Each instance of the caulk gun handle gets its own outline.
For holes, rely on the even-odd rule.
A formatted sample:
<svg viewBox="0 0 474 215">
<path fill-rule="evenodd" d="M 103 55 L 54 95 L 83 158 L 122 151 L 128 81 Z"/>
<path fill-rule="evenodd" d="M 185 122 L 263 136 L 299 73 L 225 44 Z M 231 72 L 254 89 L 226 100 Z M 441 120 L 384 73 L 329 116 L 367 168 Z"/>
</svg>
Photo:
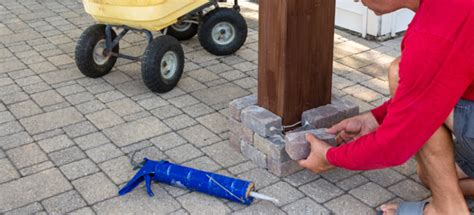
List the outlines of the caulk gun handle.
<svg viewBox="0 0 474 215">
<path fill-rule="evenodd" d="M 145 181 L 146 189 L 149 196 L 154 196 L 154 194 L 151 189 L 151 181 L 152 177 L 151 177 L 154 173 L 156 166 L 160 164 L 158 162 L 154 162 L 146 159 L 144 164 L 143 166 L 136 174 L 123 188 L 119 190 L 119 195 L 124 195 L 131 191 L 144 181 Z"/>
<path fill-rule="evenodd" d="M 153 191 L 151 189 L 151 176 L 148 174 L 147 174 L 143 177 L 145 177 L 145 181 L 146 189 L 147 192 L 150 197 L 153 197 L 154 195 Z"/>
</svg>

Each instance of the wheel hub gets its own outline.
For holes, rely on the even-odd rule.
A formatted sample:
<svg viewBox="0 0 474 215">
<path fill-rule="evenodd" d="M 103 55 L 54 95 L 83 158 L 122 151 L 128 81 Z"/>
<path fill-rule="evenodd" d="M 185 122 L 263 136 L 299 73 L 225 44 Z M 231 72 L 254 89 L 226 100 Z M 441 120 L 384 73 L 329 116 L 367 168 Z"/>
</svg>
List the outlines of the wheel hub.
<svg viewBox="0 0 474 215">
<path fill-rule="evenodd" d="M 100 39 L 102 40 L 98 41 L 94 48 L 93 55 L 94 62 L 98 65 L 103 65 L 109 60 L 110 56 L 110 54 L 107 54 L 106 51 L 106 43 L 105 39 Z"/>
<path fill-rule="evenodd" d="M 178 58 L 175 52 L 171 51 L 169 51 L 164 54 L 160 64 L 161 66 L 161 74 L 163 78 L 168 79 L 172 79 L 174 76 L 177 70 L 178 64 Z"/>
<path fill-rule="evenodd" d="M 192 23 L 186 22 L 182 22 L 178 23 L 171 25 L 172 28 L 177 31 L 182 32 L 186 31 L 191 28 Z"/>
<path fill-rule="evenodd" d="M 213 27 L 212 32 L 212 38 L 214 42 L 220 45 L 227 45 L 231 43 L 235 38 L 235 29 L 233 25 L 231 23 L 227 22 L 221 22 L 219 23 Z"/>
</svg>

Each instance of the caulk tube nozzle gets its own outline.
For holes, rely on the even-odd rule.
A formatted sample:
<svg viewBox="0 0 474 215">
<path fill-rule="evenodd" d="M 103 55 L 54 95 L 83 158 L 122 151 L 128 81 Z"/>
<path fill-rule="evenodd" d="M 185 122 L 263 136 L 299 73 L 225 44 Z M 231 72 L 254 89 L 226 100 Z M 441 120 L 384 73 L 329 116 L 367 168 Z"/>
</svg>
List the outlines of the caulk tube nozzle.
<svg viewBox="0 0 474 215">
<path fill-rule="evenodd" d="M 255 192 L 251 192 L 250 195 L 250 196 L 255 198 L 258 199 L 269 201 L 273 202 L 277 204 L 280 201 L 272 197 L 268 196 L 267 195 Z"/>
</svg>

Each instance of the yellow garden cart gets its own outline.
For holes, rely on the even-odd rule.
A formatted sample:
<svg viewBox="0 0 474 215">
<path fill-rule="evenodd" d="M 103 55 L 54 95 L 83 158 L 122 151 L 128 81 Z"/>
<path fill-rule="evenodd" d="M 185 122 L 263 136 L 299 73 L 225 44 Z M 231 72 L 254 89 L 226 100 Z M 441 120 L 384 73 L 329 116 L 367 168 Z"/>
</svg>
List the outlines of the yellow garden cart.
<svg viewBox="0 0 474 215">
<path fill-rule="evenodd" d="M 172 90 L 177 84 L 182 74 L 184 66 L 184 52 L 178 40 L 188 40 L 197 34 L 201 45 L 209 52 L 216 55 L 229 55 L 241 48 L 247 38 L 247 25 L 239 10 L 238 0 L 234 0 L 234 8 L 228 8 L 220 7 L 218 3 L 226 0 L 83 0 L 85 11 L 89 14 L 99 23 L 89 27 L 82 33 L 76 46 L 75 55 L 76 63 L 80 71 L 88 77 L 97 78 L 109 73 L 118 58 L 142 61 L 142 75 L 145 85 L 153 91 L 163 93 Z M 142 57 L 130 56 L 119 52 L 119 41 L 130 31 L 144 32 L 148 39 L 148 45 Z M 161 31 L 163 35 L 153 38 L 152 32 Z M 122 30 L 118 35 L 114 30 Z"/>
</svg>

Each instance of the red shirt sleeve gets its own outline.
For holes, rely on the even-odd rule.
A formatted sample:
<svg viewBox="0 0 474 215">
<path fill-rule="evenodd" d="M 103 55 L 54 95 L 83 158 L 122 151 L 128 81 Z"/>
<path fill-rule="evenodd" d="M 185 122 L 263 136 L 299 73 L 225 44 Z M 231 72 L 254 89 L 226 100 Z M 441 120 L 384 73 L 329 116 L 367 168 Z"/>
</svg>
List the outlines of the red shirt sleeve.
<svg viewBox="0 0 474 215">
<path fill-rule="evenodd" d="M 378 107 L 372 110 L 371 112 L 373 116 L 374 116 L 377 121 L 379 125 L 383 123 L 383 121 L 386 116 L 388 107 L 391 101 L 392 100 L 389 100 L 387 101 Z"/>
<path fill-rule="evenodd" d="M 383 114 L 378 113 L 386 113 L 384 120 L 377 130 L 354 141 L 329 150 L 326 155 L 329 162 L 336 166 L 354 170 L 365 170 L 383 168 L 402 164 L 415 154 L 442 124 L 472 81 L 474 68 L 471 62 L 472 49 L 466 48 L 462 41 L 469 41 L 469 38 L 452 41 L 427 33 L 415 30 L 406 41 L 406 46 L 402 52 L 402 60 L 400 64 L 399 85 L 395 96 L 386 107 L 382 106 L 380 110 L 376 110 L 375 114 L 380 119 Z M 460 30 L 459 34 L 468 36 L 473 35 Z"/>
</svg>

